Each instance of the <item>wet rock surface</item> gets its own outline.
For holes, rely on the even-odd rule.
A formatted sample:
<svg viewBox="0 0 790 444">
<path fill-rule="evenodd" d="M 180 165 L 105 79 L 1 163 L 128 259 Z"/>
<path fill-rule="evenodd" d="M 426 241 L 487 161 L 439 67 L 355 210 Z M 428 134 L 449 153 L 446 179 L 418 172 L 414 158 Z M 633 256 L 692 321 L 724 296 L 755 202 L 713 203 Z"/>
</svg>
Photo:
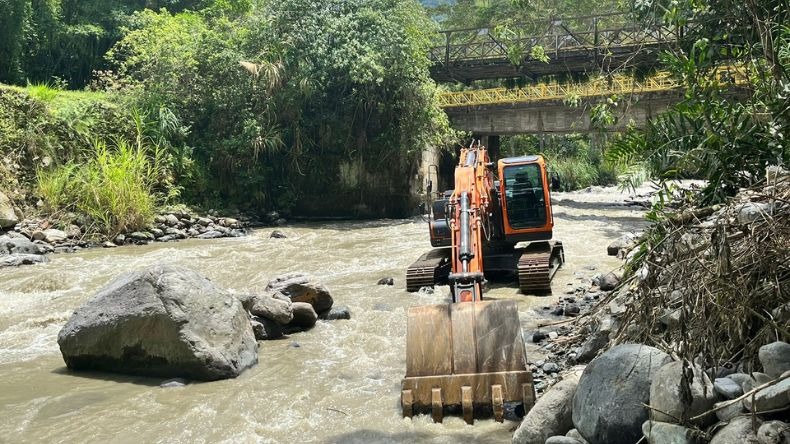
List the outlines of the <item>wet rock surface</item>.
<svg viewBox="0 0 790 444">
<path fill-rule="evenodd" d="M 156 265 L 142 270 L 126 273 L 113 280 L 78 309 L 59 333 L 58 342 L 64 360 L 69 368 L 75 370 L 94 370 L 151 376 L 182 377 L 198 380 L 216 380 L 236 377 L 243 371 L 257 363 L 257 346 L 247 313 L 237 298 L 218 288 L 201 275 L 188 269 L 169 265 Z"/>
</svg>

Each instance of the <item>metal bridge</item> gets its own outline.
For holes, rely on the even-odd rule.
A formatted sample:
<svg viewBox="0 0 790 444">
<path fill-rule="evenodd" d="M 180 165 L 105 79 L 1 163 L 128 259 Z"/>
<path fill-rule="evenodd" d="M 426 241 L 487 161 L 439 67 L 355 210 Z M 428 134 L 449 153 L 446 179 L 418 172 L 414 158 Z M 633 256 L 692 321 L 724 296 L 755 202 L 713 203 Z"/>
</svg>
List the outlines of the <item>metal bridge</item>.
<svg viewBox="0 0 790 444">
<path fill-rule="evenodd" d="M 682 86 L 666 72 L 660 72 L 649 77 L 641 79 L 626 75 L 601 76 L 585 82 L 552 83 L 541 83 L 516 89 L 496 88 L 438 93 L 439 106 L 446 109 L 456 107 L 476 107 L 485 106 L 526 104 L 544 101 L 563 101 L 571 104 L 581 99 L 600 97 L 639 95 L 677 90 Z M 747 77 L 736 67 L 729 66 L 720 68 L 714 72 L 715 80 L 724 85 L 743 86 L 748 83 Z"/>
<path fill-rule="evenodd" d="M 431 48 L 429 56 L 432 62 L 431 75 L 438 83 L 456 81 L 466 83 L 474 80 L 522 77 L 531 78 L 548 75 L 590 72 L 607 72 L 623 68 L 651 68 L 657 64 L 659 52 L 677 43 L 693 24 L 682 27 L 672 27 L 661 24 L 646 26 L 635 22 L 627 15 L 623 13 L 595 16 L 552 19 L 543 22 L 526 24 L 500 29 L 495 27 L 448 30 L 441 32 L 445 44 Z M 548 63 L 529 57 L 534 48 L 539 48 L 548 56 Z"/>
<path fill-rule="evenodd" d="M 631 125 L 641 126 L 653 116 L 682 99 L 683 91 L 681 85 L 667 73 L 660 73 L 644 79 L 623 75 L 601 77 L 582 83 L 543 83 L 517 89 L 498 88 L 439 93 L 438 101 L 447 114 L 454 128 L 482 135 L 541 133 L 577 133 L 594 131 L 589 112 L 590 106 L 615 96 L 626 105 L 614 110 L 620 114 L 611 131 L 620 131 Z M 730 89 L 734 96 L 750 83 L 742 69 L 730 65 L 718 69 L 711 74 L 710 80 Z"/>
</svg>

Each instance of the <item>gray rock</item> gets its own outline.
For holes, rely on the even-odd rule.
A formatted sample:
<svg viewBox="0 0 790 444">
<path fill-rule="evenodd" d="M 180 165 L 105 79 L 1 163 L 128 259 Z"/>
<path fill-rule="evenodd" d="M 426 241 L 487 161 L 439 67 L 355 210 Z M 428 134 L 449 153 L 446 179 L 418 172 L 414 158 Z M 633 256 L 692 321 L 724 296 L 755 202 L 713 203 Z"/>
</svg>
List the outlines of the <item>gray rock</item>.
<svg viewBox="0 0 790 444">
<path fill-rule="evenodd" d="M 152 233 L 146 232 L 136 232 L 130 233 L 128 237 L 134 240 L 141 241 L 151 241 L 155 240 L 155 238 Z"/>
<path fill-rule="evenodd" d="M 180 239 L 176 236 L 172 235 L 163 235 L 165 236 L 158 237 L 156 240 L 156 241 L 161 242 L 169 242 L 174 241 Z"/>
<path fill-rule="evenodd" d="M 592 444 L 632 444 L 642 437 L 641 425 L 648 419 L 648 411 L 642 406 L 649 403 L 651 379 L 662 365 L 670 361 L 669 355 L 655 348 L 640 344 L 625 344 L 614 347 L 596 358 L 585 368 L 573 400 L 573 423 L 581 435 Z"/>
<path fill-rule="evenodd" d="M 268 283 L 266 289 L 267 292 L 279 292 L 288 297 L 294 302 L 306 302 L 311 304 L 317 313 L 322 313 L 330 309 L 333 304 L 333 299 L 328 290 L 323 284 L 313 281 L 306 275 L 300 273 L 293 273 L 284 275 L 278 277 Z"/>
<path fill-rule="evenodd" d="M 579 440 L 571 437 L 561 436 L 554 436 L 549 438 L 545 442 L 545 444 L 584 444 Z"/>
<path fill-rule="evenodd" d="M 58 243 L 63 242 L 67 239 L 67 235 L 64 231 L 55 229 L 48 229 L 41 231 L 35 231 L 32 235 L 33 240 L 39 240 L 44 241 L 48 243 Z"/>
<path fill-rule="evenodd" d="M 734 399 L 743 394 L 742 386 L 729 378 L 716 378 L 714 381 L 714 387 L 715 391 L 727 399 Z"/>
<path fill-rule="evenodd" d="M 600 289 L 604 291 L 609 291 L 615 289 L 621 280 L 613 273 L 608 273 L 601 278 L 599 285 Z"/>
<path fill-rule="evenodd" d="M 741 416 L 733 419 L 716 433 L 709 444 L 760 444 L 756 435 L 756 431 L 752 425 L 752 417 Z M 762 422 L 760 419 L 755 418 L 758 429 Z"/>
<path fill-rule="evenodd" d="M 181 377 L 198 380 L 214 380 L 236 377 L 245 369 L 257 364 L 257 346 L 248 315 L 237 298 L 216 286 L 203 276 L 185 268 L 169 265 L 156 265 L 137 271 L 125 273 L 115 279 L 77 309 L 58 335 L 58 343 L 66 365 L 72 370 L 93 370 L 152 376 Z"/>
<path fill-rule="evenodd" d="M 745 380 L 742 384 L 742 386 L 744 393 L 750 391 L 756 387 L 771 381 L 773 378 L 764 373 L 758 372 L 753 372 L 748 379 Z"/>
<path fill-rule="evenodd" d="M 777 377 L 790 369 L 790 344 L 781 341 L 777 341 L 772 343 L 764 345 L 759 349 L 758 356 L 761 363 L 766 374 L 773 378 Z"/>
<path fill-rule="evenodd" d="M 18 237 L 0 236 L 0 255 L 13 254 L 34 255 L 38 255 L 46 253 L 41 246 L 32 242 L 26 238 L 22 237 Z"/>
<path fill-rule="evenodd" d="M 69 225 L 65 231 L 66 236 L 70 239 L 77 239 L 81 237 L 82 235 L 82 231 L 80 227 L 72 224 L 73 225 Z"/>
<path fill-rule="evenodd" d="M 19 219 L 13 206 L 9 198 L 4 194 L 0 191 L 0 229 L 4 229 L 13 228 L 18 222 L 19 224 Z"/>
<path fill-rule="evenodd" d="M 272 231 L 269 237 L 271 238 L 282 239 L 287 238 L 287 235 L 286 235 L 282 232 L 278 230 L 273 230 L 275 231 Z"/>
<path fill-rule="evenodd" d="M 186 386 L 187 382 L 187 381 L 181 378 L 174 378 L 162 382 L 159 387 L 162 388 L 178 388 Z"/>
<path fill-rule="evenodd" d="M 180 221 L 178 217 L 176 215 L 172 214 L 168 214 L 164 216 L 164 223 L 165 223 L 171 227 L 174 227 L 179 225 Z"/>
<path fill-rule="evenodd" d="M 733 418 L 742 415 L 746 411 L 743 406 L 742 402 L 735 402 L 723 408 L 716 410 L 716 416 L 719 421 L 728 421 Z M 714 408 L 718 408 L 722 405 L 727 401 L 714 404 Z"/>
<path fill-rule="evenodd" d="M 747 202 L 739 207 L 737 210 L 737 219 L 740 224 L 745 225 L 750 224 L 762 219 L 767 215 L 773 215 L 775 205 L 771 203 L 755 202 Z"/>
<path fill-rule="evenodd" d="M 760 426 L 757 433 L 757 437 L 760 444 L 790 444 L 790 425 L 781 421 L 773 420 L 775 421 L 767 421 Z"/>
<path fill-rule="evenodd" d="M 298 330 L 306 330 L 314 327 L 317 321 L 318 317 L 312 305 L 305 302 L 293 302 L 292 306 L 293 314 L 293 320 L 288 324 L 289 330 L 295 329 Z"/>
<path fill-rule="evenodd" d="M 294 318 L 291 301 L 273 297 L 271 294 L 264 294 L 262 295 L 252 295 L 249 304 L 247 308 L 249 312 L 256 316 L 272 320 L 282 325 L 289 324 Z"/>
<path fill-rule="evenodd" d="M 165 235 L 164 231 L 160 229 L 154 227 L 150 227 L 148 231 L 156 238 L 159 238 Z"/>
<path fill-rule="evenodd" d="M 545 442 L 549 437 L 564 434 L 573 427 L 572 416 L 572 410 L 573 398 L 579 383 L 579 373 L 572 373 L 555 385 L 541 397 L 537 401 L 527 414 L 514 434 L 512 440 L 513 444 L 528 444 Z"/>
<path fill-rule="evenodd" d="M 593 359 L 598 353 L 601 350 L 609 344 L 609 331 L 599 330 L 592 333 L 581 346 L 576 358 L 576 362 L 585 363 Z"/>
<path fill-rule="evenodd" d="M 378 280 L 377 285 L 384 285 L 393 286 L 394 284 L 394 279 L 390 277 L 386 277 Z"/>
<path fill-rule="evenodd" d="M 540 331 L 537 331 L 533 333 L 532 340 L 533 343 L 537 343 L 547 338 L 549 336 L 545 333 Z"/>
<path fill-rule="evenodd" d="M 197 237 L 202 234 L 206 234 L 205 233 L 201 233 L 197 230 L 194 228 L 190 228 L 186 231 L 187 237 Z M 209 231 L 212 232 L 216 230 L 214 230 Z"/>
<path fill-rule="evenodd" d="M 587 440 L 582 437 L 576 428 L 569 430 L 566 434 L 567 437 L 573 438 L 579 441 L 583 444 L 589 444 Z"/>
<path fill-rule="evenodd" d="M 625 235 L 609 244 L 607 248 L 607 254 L 610 256 L 618 256 L 621 250 L 626 249 L 631 249 L 634 245 L 634 240 L 633 236 L 629 235 Z"/>
<path fill-rule="evenodd" d="M 114 248 L 118 246 L 114 243 L 110 241 L 106 241 L 102 243 L 102 247 L 105 248 Z"/>
<path fill-rule="evenodd" d="M 173 227 L 169 227 L 164 230 L 165 234 L 165 235 L 174 236 L 180 239 L 184 239 L 188 237 L 185 231 Z"/>
<path fill-rule="evenodd" d="M 273 340 L 282 338 L 285 335 L 281 324 L 269 319 L 260 317 L 253 316 L 251 320 L 251 324 L 256 340 Z"/>
<path fill-rule="evenodd" d="M 552 362 L 548 362 L 543 365 L 542 368 L 545 373 L 555 373 L 559 372 L 560 368 L 557 364 Z"/>
<path fill-rule="evenodd" d="M 752 396 L 746 397 L 743 401 L 744 407 L 749 411 L 758 413 L 782 409 L 790 407 L 790 377 L 778 383 L 758 391 L 753 396 L 754 400 L 752 403 Z M 782 375 L 787 375 L 790 371 Z"/>
<path fill-rule="evenodd" d="M 45 263 L 49 262 L 49 259 L 45 256 L 41 255 L 21 254 L 13 254 L 9 255 L 4 255 L 0 256 L 0 268 Z"/>
<path fill-rule="evenodd" d="M 683 390 L 682 385 L 684 370 L 683 361 L 675 361 L 662 366 L 653 377 L 650 389 L 650 406 L 654 408 L 651 415 L 653 420 L 662 422 L 675 423 L 679 420 L 684 421 L 711 409 L 717 400 L 713 385 L 709 378 L 701 368 L 695 366 L 690 368 L 694 375 L 690 383 L 689 404 L 685 404 L 682 396 Z M 705 425 L 715 417 L 711 415 L 703 420 L 697 425 Z"/>
<path fill-rule="evenodd" d="M 697 442 L 693 435 L 691 430 L 685 427 L 679 425 L 649 420 L 642 424 L 642 431 L 644 436 L 649 444 L 694 444 Z"/>
<path fill-rule="evenodd" d="M 351 320 L 351 312 L 348 306 L 344 305 L 340 306 L 333 306 L 330 310 L 326 311 L 319 315 L 320 319 L 329 321 L 336 320 Z"/>
<path fill-rule="evenodd" d="M 213 223 L 212 219 L 204 217 L 198 217 L 197 220 L 197 224 L 207 227 Z"/>
<path fill-rule="evenodd" d="M 115 244 L 120 245 L 124 244 L 126 241 L 126 236 L 122 234 L 119 234 L 119 235 L 115 237 L 114 242 Z"/>
<path fill-rule="evenodd" d="M 206 232 L 205 233 L 194 236 L 200 239 L 214 239 L 221 238 L 225 236 L 222 232 L 215 230 L 211 230 Z M 190 234 L 192 230 L 194 229 L 190 229 Z"/>
<path fill-rule="evenodd" d="M 659 318 L 659 321 L 670 329 L 675 328 L 680 326 L 681 309 L 677 308 L 675 309 L 665 309 L 662 314 Z"/>
</svg>

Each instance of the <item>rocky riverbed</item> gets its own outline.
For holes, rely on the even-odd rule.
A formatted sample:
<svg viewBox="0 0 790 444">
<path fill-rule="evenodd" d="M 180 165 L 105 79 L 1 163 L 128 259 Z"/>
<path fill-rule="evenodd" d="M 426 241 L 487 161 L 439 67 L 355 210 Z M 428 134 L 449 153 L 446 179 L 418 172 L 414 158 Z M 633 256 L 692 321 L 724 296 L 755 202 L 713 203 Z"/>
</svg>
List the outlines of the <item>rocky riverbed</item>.
<svg viewBox="0 0 790 444">
<path fill-rule="evenodd" d="M 286 238 L 271 237 L 273 228 L 252 230 L 244 237 L 128 245 L 112 249 L 90 248 L 70 254 L 51 255 L 48 264 L 0 269 L 0 394 L 0 435 L 12 442 L 36 442 L 58 440 L 123 441 L 127 435 L 144 441 L 372 442 L 508 442 L 518 423 L 483 420 L 468 428 L 461 418 L 446 418 L 444 424 L 433 424 L 429 418 L 401 419 L 399 403 L 400 380 L 405 372 L 405 312 L 408 306 L 447 302 L 449 296 L 447 287 L 411 294 L 404 291 L 403 270 L 430 246 L 424 221 L 416 220 L 320 223 L 288 225 L 278 228 Z M 56 337 L 75 309 L 121 273 L 165 262 L 197 271 L 218 286 L 239 294 L 260 293 L 277 277 L 299 270 L 316 278 L 329 289 L 336 305 L 348 305 L 352 319 L 335 322 L 318 320 L 312 329 L 277 340 L 258 342 L 258 364 L 236 378 L 210 383 L 167 383 L 168 389 L 159 388 L 166 379 L 93 373 L 79 374 L 66 371 Z M 552 311 L 573 296 L 583 314 L 585 297 L 594 293 L 592 278 L 615 270 L 623 261 L 606 254 L 607 246 L 625 233 L 644 230 L 644 207 L 626 202 L 630 197 L 611 188 L 555 194 L 556 237 L 565 243 L 567 262 L 554 279 L 552 296 L 520 295 L 513 285 L 491 284 L 487 297 L 517 300 L 531 364 L 559 362 L 545 346 L 555 342 L 550 336 L 537 344 L 530 341 L 535 331 L 562 333 L 559 326 L 540 327 L 546 323 L 572 319 Z M 377 285 L 378 280 L 391 277 L 395 285 Z M 546 385 L 558 374 L 546 372 Z"/>
</svg>

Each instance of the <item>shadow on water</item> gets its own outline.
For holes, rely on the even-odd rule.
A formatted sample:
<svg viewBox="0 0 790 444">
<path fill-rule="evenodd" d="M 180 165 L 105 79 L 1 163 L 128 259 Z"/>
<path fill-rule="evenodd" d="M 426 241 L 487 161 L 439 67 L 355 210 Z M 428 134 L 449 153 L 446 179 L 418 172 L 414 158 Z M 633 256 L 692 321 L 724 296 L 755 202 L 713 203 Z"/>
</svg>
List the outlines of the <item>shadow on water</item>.
<svg viewBox="0 0 790 444">
<path fill-rule="evenodd" d="M 82 371 L 72 370 L 64 366 L 52 370 L 53 374 L 63 375 L 89 379 L 99 380 L 127 384 L 152 387 L 158 387 L 162 382 L 174 378 L 160 377 L 152 377 L 129 375 L 92 371 Z M 194 384 L 197 382 L 189 381 L 189 384 Z"/>
</svg>

